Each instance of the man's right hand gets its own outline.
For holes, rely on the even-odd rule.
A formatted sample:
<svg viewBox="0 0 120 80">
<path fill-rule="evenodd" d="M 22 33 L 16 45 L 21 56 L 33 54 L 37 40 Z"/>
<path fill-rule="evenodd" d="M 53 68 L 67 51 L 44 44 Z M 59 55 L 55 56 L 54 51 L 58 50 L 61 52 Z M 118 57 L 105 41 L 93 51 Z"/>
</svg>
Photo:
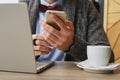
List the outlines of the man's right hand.
<svg viewBox="0 0 120 80">
<path fill-rule="evenodd" d="M 32 35 L 33 40 L 34 40 L 36 41 L 34 43 L 36 44 L 32 46 L 34 46 L 34 50 L 35 56 L 43 55 L 48 54 L 51 50 L 50 46 L 49 48 L 50 44 L 47 42 L 46 42 L 41 34 L 34 34 L 36 35 Z M 36 39 L 37 40 L 35 40 L 35 39 Z"/>
</svg>

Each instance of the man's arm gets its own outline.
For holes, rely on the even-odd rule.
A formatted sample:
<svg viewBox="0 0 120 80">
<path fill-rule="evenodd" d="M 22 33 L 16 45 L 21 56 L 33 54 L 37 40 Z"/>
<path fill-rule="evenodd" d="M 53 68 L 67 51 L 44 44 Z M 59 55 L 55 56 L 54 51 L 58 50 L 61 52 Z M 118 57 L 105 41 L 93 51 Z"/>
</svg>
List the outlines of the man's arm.
<svg viewBox="0 0 120 80">
<path fill-rule="evenodd" d="M 78 26 L 77 27 L 76 30 L 77 28 L 76 32 L 77 31 L 74 38 L 74 42 L 70 49 L 71 50 L 67 52 L 68 54 L 66 55 L 66 59 L 64 60 L 69 60 L 70 56 L 71 58 L 72 59 L 77 61 L 81 61 L 87 59 L 86 48 L 87 50 L 87 45 L 109 45 L 108 41 L 103 28 L 102 25 L 101 19 L 100 16 L 96 10 L 94 6 L 90 1 L 86 0 L 85 1 L 83 0 L 84 3 L 81 4 L 80 2 L 79 5 L 83 5 L 81 9 L 79 7 L 78 9 L 82 10 L 81 12 L 83 13 L 77 13 L 79 16 L 82 15 L 82 17 L 78 17 L 77 22 L 79 22 L 79 25 L 78 23 L 74 25 Z M 82 33 L 79 33 L 83 31 L 79 30 L 84 28 L 85 26 L 85 30 L 84 33 L 86 34 L 81 36 Z M 86 23 L 85 21 L 84 16 L 86 16 Z M 83 23 L 81 18 L 83 18 L 84 23 Z M 84 37 L 86 38 L 83 38 Z"/>
</svg>

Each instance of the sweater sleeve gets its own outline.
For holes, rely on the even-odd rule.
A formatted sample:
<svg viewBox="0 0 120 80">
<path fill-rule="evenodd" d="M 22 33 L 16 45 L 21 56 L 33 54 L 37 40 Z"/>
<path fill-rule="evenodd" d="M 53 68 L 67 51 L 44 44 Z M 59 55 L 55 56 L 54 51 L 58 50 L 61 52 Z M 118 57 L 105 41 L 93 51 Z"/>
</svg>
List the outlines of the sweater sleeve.
<svg viewBox="0 0 120 80">
<path fill-rule="evenodd" d="M 87 0 L 85 0 L 86 2 L 81 5 L 84 5 L 85 10 L 87 14 L 84 14 L 82 15 L 87 17 L 87 21 L 86 23 L 87 25 L 82 24 L 86 27 L 86 33 L 85 31 L 86 36 L 85 34 L 86 39 L 81 38 L 78 33 L 79 33 L 79 30 L 75 30 L 77 31 L 74 38 L 74 42 L 70 48 L 71 49 L 67 52 L 65 60 L 67 60 L 71 59 L 77 61 L 82 61 L 86 59 L 87 59 L 87 55 L 86 53 L 87 49 L 87 45 L 109 45 L 106 35 L 103 28 L 102 23 L 100 16 L 94 6 L 93 3 Z M 79 27 L 84 27 L 80 25 L 81 26 L 76 26 Z M 79 14 L 81 13 L 76 13 Z M 80 24 L 75 24 L 78 25 Z M 78 20 L 80 20 L 79 18 Z"/>
</svg>

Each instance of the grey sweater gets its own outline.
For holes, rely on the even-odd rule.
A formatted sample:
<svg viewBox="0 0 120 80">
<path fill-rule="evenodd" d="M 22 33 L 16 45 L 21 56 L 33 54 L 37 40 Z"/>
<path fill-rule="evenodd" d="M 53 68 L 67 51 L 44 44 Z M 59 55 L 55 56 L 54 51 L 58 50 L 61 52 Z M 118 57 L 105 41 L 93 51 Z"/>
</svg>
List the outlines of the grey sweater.
<svg viewBox="0 0 120 80">
<path fill-rule="evenodd" d="M 86 51 L 87 45 L 109 45 L 108 41 L 103 28 L 102 23 L 100 16 L 97 11 L 94 7 L 93 3 L 91 1 L 87 0 L 67 0 L 66 1 L 65 4 L 65 11 L 67 14 L 68 19 L 73 22 L 75 30 L 74 42 L 73 43 L 69 49 L 66 53 L 65 60 L 68 61 L 82 61 L 86 59 L 87 59 Z M 30 16 L 31 26 L 32 33 L 35 34 L 36 28 L 36 23 L 39 11 L 38 8 L 39 3 L 40 5 L 40 0 L 19 0 L 22 2 L 26 2 L 28 5 L 29 12 Z M 59 0 L 60 2 L 65 1 L 65 0 Z M 113 60 L 113 55 L 111 59 Z"/>
</svg>

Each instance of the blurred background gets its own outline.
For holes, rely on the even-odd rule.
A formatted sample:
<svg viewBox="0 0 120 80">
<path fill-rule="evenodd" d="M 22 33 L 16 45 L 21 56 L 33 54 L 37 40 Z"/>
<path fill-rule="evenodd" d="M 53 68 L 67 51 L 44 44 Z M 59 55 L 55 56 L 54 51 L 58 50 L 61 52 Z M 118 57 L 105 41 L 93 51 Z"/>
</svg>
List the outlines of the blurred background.
<svg viewBox="0 0 120 80">
<path fill-rule="evenodd" d="M 0 3 L 14 3 L 18 2 L 18 0 L 0 0 Z"/>
</svg>

